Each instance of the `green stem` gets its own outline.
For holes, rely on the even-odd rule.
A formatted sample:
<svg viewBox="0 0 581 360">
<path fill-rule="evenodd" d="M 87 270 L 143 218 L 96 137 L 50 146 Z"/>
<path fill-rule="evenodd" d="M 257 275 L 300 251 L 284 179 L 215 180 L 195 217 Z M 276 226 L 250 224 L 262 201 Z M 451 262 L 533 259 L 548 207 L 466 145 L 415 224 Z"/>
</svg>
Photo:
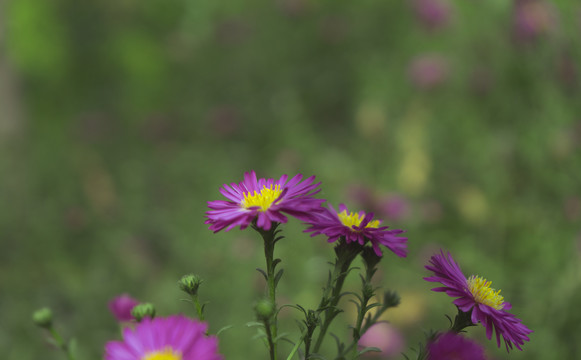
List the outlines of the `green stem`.
<svg viewBox="0 0 581 360">
<path fill-rule="evenodd" d="M 70 349 L 64 341 L 63 339 L 54 327 L 50 326 L 48 329 L 51 335 L 57 344 L 60 349 L 66 354 L 68 360 L 74 360 L 74 357 L 70 350 Z"/>
<path fill-rule="evenodd" d="M 301 336 L 300 341 L 297 342 L 294 346 L 287 358 L 286 360 L 291 360 L 292 358 L 297 352 L 306 335 L 306 330 Z M 307 357 L 309 356 L 305 355 L 305 359 L 309 358 Z"/>
<path fill-rule="evenodd" d="M 202 306 L 199 301 L 199 299 L 198 295 L 191 295 L 192 300 L 196 308 L 197 313 L 199 320 L 204 321 L 203 307 Z"/>
<path fill-rule="evenodd" d="M 333 272 L 330 284 L 326 287 L 325 292 L 321 301 L 320 308 L 326 307 L 324 321 L 319 332 L 313 351 L 317 353 L 321 346 L 327 331 L 334 318 L 340 313 L 335 309 L 340 300 L 343 285 L 349 271 L 350 265 L 357 255 L 361 250 L 361 247 L 356 243 L 357 247 L 351 246 L 353 244 L 345 244 L 342 239 L 341 242 L 336 248 L 337 257 L 335 263 Z"/>
<path fill-rule="evenodd" d="M 276 342 L 277 332 L 277 318 L 276 291 L 276 275 L 275 270 L 277 262 L 275 262 L 274 255 L 275 244 L 277 240 L 276 235 L 279 223 L 272 223 L 271 230 L 266 231 L 257 227 L 253 227 L 262 235 L 264 242 L 264 249 L 266 264 L 266 278 L 267 282 L 269 299 L 274 307 L 274 313 L 267 329 L 267 336 L 269 336 L 270 358 L 272 360 L 276 360 L 277 356 L 277 346 Z"/>
<path fill-rule="evenodd" d="M 272 360 L 276 359 L 276 345 L 273 339 L 273 334 L 270 323 L 268 319 L 264 319 L 264 323 L 267 336 L 268 343 L 269 345 L 269 349 L 270 359 Z"/>
</svg>

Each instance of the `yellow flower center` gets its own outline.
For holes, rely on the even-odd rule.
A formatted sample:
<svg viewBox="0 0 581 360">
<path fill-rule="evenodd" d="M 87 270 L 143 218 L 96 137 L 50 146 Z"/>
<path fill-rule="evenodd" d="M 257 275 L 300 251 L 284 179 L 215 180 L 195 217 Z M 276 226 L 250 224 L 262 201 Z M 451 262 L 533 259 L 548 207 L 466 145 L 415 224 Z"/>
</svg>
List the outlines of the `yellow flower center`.
<svg viewBox="0 0 581 360">
<path fill-rule="evenodd" d="M 160 351 L 154 351 L 146 353 L 141 359 L 142 360 L 182 360 L 182 356 L 181 352 L 177 351 L 174 351 L 171 347 L 167 347 Z"/>
<path fill-rule="evenodd" d="M 501 290 L 496 291 L 490 287 L 492 283 L 481 277 L 472 275 L 467 279 L 467 283 L 469 290 L 472 294 L 474 298 L 477 302 L 494 308 L 497 310 L 501 310 L 504 306 L 504 298 L 500 294 Z"/>
<path fill-rule="evenodd" d="M 245 193 L 241 205 L 245 208 L 255 207 L 259 207 L 260 211 L 264 211 L 268 210 L 275 200 L 279 197 L 282 192 L 280 185 L 275 185 L 273 190 L 272 185 L 269 187 L 264 186 L 260 193 L 254 191 L 254 194 Z"/>
<path fill-rule="evenodd" d="M 343 225 L 348 226 L 346 227 L 352 228 L 352 226 L 359 226 L 364 218 L 364 215 L 360 215 L 357 213 L 350 212 L 348 215 L 346 210 L 345 210 L 338 214 L 338 216 Z M 378 228 L 380 224 L 380 220 L 372 220 L 364 227 L 369 228 Z"/>
</svg>

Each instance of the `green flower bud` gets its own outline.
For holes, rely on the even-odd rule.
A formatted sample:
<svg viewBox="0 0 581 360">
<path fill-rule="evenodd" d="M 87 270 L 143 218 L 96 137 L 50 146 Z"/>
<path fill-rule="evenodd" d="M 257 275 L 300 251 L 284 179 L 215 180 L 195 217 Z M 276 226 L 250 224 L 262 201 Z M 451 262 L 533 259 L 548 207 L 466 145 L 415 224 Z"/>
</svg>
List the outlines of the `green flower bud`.
<svg viewBox="0 0 581 360">
<path fill-rule="evenodd" d="M 386 309 L 389 308 L 398 306 L 400 303 L 400 297 L 396 292 L 392 291 L 387 291 L 384 293 L 383 300 L 383 305 Z"/>
<path fill-rule="evenodd" d="M 142 303 L 137 305 L 132 309 L 131 313 L 134 318 L 139 322 L 144 318 L 147 317 L 154 318 L 155 314 L 155 309 L 152 303 Z"/>
<path fill-rule="evenodd" d="M 52 311 L 48 308 L 45 307 L 34 312 L 33 315 L 33 319 L 34 323 L 40 327 L 49 329 L 52 325 L 52 317 L 53 319 Z"/>
<path fill-rule="evenodd" d="M 198 290 L 199 286 L 205 281 L 198 276 L 193 274 L 188 274 L 190 275 L 184 275 L 178 282 L 178 284 L 181 290 L 193 296 L 197 295 Z"/>
<path fill-rule="evenodd" d="M 268 319 L 273 315 L 275 311 L 275 307 L 273 303 L 269 300 L 265 299 L 261 299 L 263 300 L 258 301 L 255 307 L 256 314 L 259 319 Z"/>
</svg>

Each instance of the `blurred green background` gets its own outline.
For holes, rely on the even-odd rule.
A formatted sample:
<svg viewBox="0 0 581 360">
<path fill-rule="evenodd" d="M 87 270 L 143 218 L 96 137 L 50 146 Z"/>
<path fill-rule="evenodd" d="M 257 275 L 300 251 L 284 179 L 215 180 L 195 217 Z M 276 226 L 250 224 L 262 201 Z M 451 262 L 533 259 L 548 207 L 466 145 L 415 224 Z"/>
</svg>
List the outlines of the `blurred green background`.
<svg viewBox="0 0 581 360">
<path fill-rule="evenodd" d="M 120 335 L 106 304 L 115 295 L 126 292 L 138 299 L 155 303 L 161 316 L 178 312 L 195 314 L 175 285 L 182 274 L 194 272 L 205 278 L 201 297 L 209 301 L 207 317 L 213 331 L 231 323 L 234 327 L 221 335 L 220 347 L 227 360 L 266 358 L 266 351 L 245 323 L 255 319 L 250 309 L 265 287 L 255 268 L 264 265 L 260 239 L 251 230 L 212 234 L 203 223 L 207 201 L 222 198 L 218 191 L 221 184 L 241 181 L 244 172 L 255 169 L 260 177 L 314 173 L 322 183 L 321 198 L 374 212 L 392 226 L 408 230 L 410 254 L 405 260 L 386 253 L 376 285 L 399 291 L 403 304 L 386 317 L 406 337 L 406 348 L 416 345 L 428 328 L 444 328 L 455 311 L 448 296 L 431 292 L 423 265 L 441 246 L 451 251 L 467 275 L 477 273 L 489 279 L 513 305 L 513 312 L 534 331 L 523 352 L 507 353 L 485 338 L 482 326 L 471 330 L 469 335 L 483 342 L 491 359 L 579 359 L 581 304 L 581 6 L 578 1 L 451 1 L 440 0 L 380 1 L 280 0 L 274 1 L 152 0 L 0 0 L 0 316 L 0 347 L 5 359 L 61 359 L 63 355 L 50 349 L 30 320 L 33 310 L 49 305 L 64 336 L 78 339 L 80 359 L 101 359 L 105 342 Z M 298 221 L 291 221 L 284 230 L 288 238 L 276 249 L 285 270 L 279 293 L 281 302 L 316 307 L 332 251 L 323 237 L 309 238 Z M 334 331 L 343 337 L 353 316 L 348 310 Z M 291 310 L 282 312 L 281 326 L 296 331 Z M 355 275 L 347 285 L 356 290 L 358 282 Z"/>
</svg>

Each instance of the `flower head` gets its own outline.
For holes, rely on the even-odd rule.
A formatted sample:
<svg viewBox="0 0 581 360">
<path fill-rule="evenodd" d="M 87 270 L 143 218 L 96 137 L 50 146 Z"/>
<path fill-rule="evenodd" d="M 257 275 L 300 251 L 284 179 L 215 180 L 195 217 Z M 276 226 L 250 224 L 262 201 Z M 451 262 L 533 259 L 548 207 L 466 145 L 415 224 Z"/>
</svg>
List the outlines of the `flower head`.
<svg viewBox="0 0 581 360">
<path fill-rule="evenodd" d="M 481 360 L 485 360 L 484 350 L 483 347 L 474 341 L 452 332 L 448 332 L 438 336 L 435 341 L 428 344 L 428 360 L 439 360 L 460 359 Z"/>
<path fill-rule="evenodd" d="M 255 171 L 245 173 L 244 180 L 238 184 L 233 183 L 229 185 L 224 184 L 220 191 L 230 201 L 218 200 L 208 202 L 208 207 L 213 210 L 206 212 L 207 219 L 204 223 L 210 225 L 209 229 L 217 232 L 225 228 L 227 232 L 238 225 L 242 230 L 256 220 L 256 226 L 267 231 L 271 228 L 272 222 L 287 223 L 287 218 L 283 212 L 304 221 L 312 220 L 314 212 L 320 211 L 321 205 L 325 200 L 312 198 L 312 196 L 319 192 L 317 188 L 321 183 L 313 184 L 314 176 L 308 178 L 301 182 L 302 175 L 298 174 L 288 181 L 288 175 L 284 175 L 278 180 L 261 178 L 257 179 Z"/>
<path fill-rule="evenodd" d="M 130 321 L 134 319 L 132 315 L 132 310 L 139 302 L 131 297 L 127 294 L 123 294 L 116 297 L 111 300 L 108 305 L 111 312 L 119 322 L 124 322 Z"/>
<path fill-rule="evenodd" d="M 433 291 L 444 292 L 450 296 L 457 298 L 453 302 L 462 312 L 467 313 L 471 312 L 471 321 L 475 324 L 480 323 L 485 327 L 487 339 L 491 339 L 492 331 L 496 332 L 497 344 L 500 348 L 500 336 L 503 337 L 507 351 L 514 345 L 520 350 L 525 341 L 529 341 L 528 334 L 533 333 L 520 320 L 506 310 L 511 310 L 511 304 L 505 301 L 499 290 L 491 289 L 491 282 L 481 277 L 472 275 L 468 278 L 465 277 L 460 268 L 455 262 L 450 254 L 446 254 L 442 252 L 431 257 L 430 262 L 426 269 L 433 272 L 434 276 L 423 278 L 430 282 L 439 282 L 445 286 L 432 289 Z"/>
<path fill-rule="evenodd" d="M 381 220 L 373 220 L 374 213 L 366 213 L 362 211 L 358 213 L 349 212 L 345 205 L 339 204 L 339 213 L 331 206 L 318 214 L 316 219 L 308 223 L 311 226 L 304 232 L 312 232 L 311 236 L 322 234 L 327 236 L 329 242 L 334 242 L 344 236 L 346 243 L 356 242 L 364 246 L 366 242 L 370 242 L 377 256 L 382 256 L 382 252 L 379 245 L 385 246 L 397 255 L 401 257 L 405 257 L 407 253 L 407 238 L 396 236 L 404 232 L 404 230 L 388 230 L 388 226 L 381 226 Z"/>
<path fill-rule="evenodd" d="M 125 328 L 123 332 L 124 341 L 109 341 L 105 347 L 105 360 L 223 360 L 222 356 L 217 353 L 217 338 L 213 336 L 206 336 L 207 324 L 178 315 L 165 318 L 145 319 L 133 329 Z"/>
</svg>

